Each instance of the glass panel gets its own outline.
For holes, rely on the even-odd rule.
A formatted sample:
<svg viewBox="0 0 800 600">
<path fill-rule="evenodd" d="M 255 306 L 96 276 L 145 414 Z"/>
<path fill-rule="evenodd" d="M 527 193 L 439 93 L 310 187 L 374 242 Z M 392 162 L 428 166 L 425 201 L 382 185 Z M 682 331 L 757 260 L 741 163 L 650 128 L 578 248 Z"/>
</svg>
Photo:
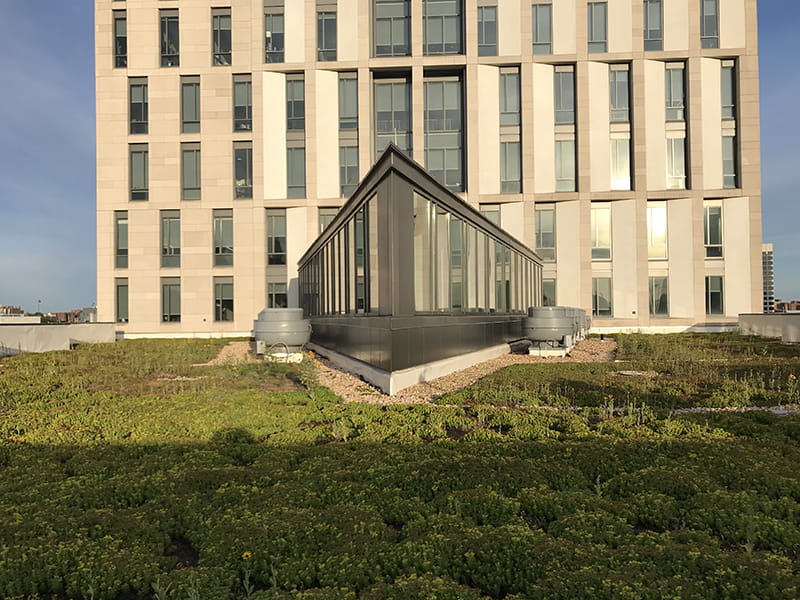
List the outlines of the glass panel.
<svg viewBox="0 0 800 600">
<path fill-rule="evenodd" d="M 593 316 L 600 317 L 611 317 L 613 313 L 612 308 L 612 281 L 610 277 L 592 278 L 592 296 Z"/>
<path fill-rule="evenodd" d="M 626 139 L 611 139 L 611 190 L 631 190 L 630 160 L 630 140 Z"/>
<path fill-rule="evenodd" d="M 336 19 L 337 17 L 335 12 L 317 12 L 317 29 L 318 61 L 335 61 L 337 57 L 336 51 L 337 47 L 337 36 Z"/>
<path fill-rule="evenodd" d="M 722 119 L 736 119 L 735 108 L 735 101 L 736 97 L 735 90 L 735 68 L 732 66 L 723 66 L 721 70 L 721 88 L 722 110 Z"/>
<path fill-rule="evenodd" d="M 169 214 L 163 214 L 161 222 L 161 235 L 162 239 L 161 248 L 161 267 L 180 267 L 180 219 L 179 214 L 167 213 Z"/>
<path fill-rule="evenodd" d="M 222 282 L 215 279 L 215 321 L 233 321 L 234 317 L 234 309 L 233 286 L 233 282 Z"/>
<path fill-rule="evenodd" d="M 736 138 L 732 136 L 723 136 L 722 141 L 723 181 L 723 188 L 737 188 L 737 172 L 736 149 Z"/>
<path fill-rule="evenodd" d="M 231 64 L 231 22 L 230 9 L 212 9 L 213 50 L 213 64 L 217 66 L 225 66 Z"/>
<path fill-rule="evenodd" d="M 718 206 L 712 206 L 704 208 L 704 243 L 707 258 L 717 258 L 722 257 L 723 253 L 722 226 L 722 207 Z"/>
<path fill-rule="evenodd" d="M 161 67 L 168 67 L 179 66 L 179 28 L 177 11 L 161 11 Z"/>
<path fill-rule="evenodd" d="M 556 295 L 556 279 L 542 279 L 542 306 L 557 306 Z"/>
<path fill-rule="evenodd" d="M 127 213 L 115 215 L 115 268 L 128 268 L 128 256 L 129 252 L 128 239 L 128 220 Z"/>
<path fill-rule="evenodd" d="M 506 193 L 521 193 L 521 175 L 520 154 L 521 150 L 519 142 L 505 142 L 501 144 L 501 192 Z"/>
<path fill-rule="evenodd" d="M 558 125 L 562 123 L 566 124 L 575 122 L 575 100 L 574 71 L 569 71 L 565 72 L 557 71 L 554 75 L 555 105 L 555 121 Z"/>
<path fill-rule="evenodd" d="M 148 152 L 146 148 L 142 148 L 138 147 L 131 147 L 130 156 L 130 177 L 131 201 L 148 200 Z"/>
<path fill-rule="evenodd" d="M 672 189 L 686 189 L 685 159 L 685 138 L 667 138 L 667 188 Z"/>
<path fill-rule="evenodd" d="M 535 209 L 535 250 L 540 257 L 545 260 L 555 260 L 555 210 L 552 208 Z"/>
<path fill-rule="evenodd" d="M 662 50 L 663 44 L 662 15 L 662 0 L 645 0 L 644 5 L 644 50 Z"/>
<path fill-rule="evenodd" d="M 497 7 L 486 7 L 478 7 L 478 56 L 497 56 Z"/>
<path fill-rule="evenodd" d="M 556 181 L 556 191 L 560 192 L 565 191 L 576 191 L 575 168 L 575 141 L 555 141 Z"/>
<path fill-rule="evenodd" d="M 117 280 L 115 285 L 116 299 L 116 322 L 129 322 L 129 303 L 128 284 L 126 279 L 124 280 Z"/>
<path fill-rule="evenodd" d="M 198 133 L 200 130 L 200 86 L 199 82 L 183 82 L 181 88 L 182 99 L 181 103 L 182 117 L 182 133 Z"/>
<path fill-rule="evenodd" d="M 284 209 L 267 210 L 267 265 L 286 265 L 286 237 L 287 233 L 286 224 L 286 214 Z"/>
<path fill-rule="evenodd" d="M 534 4 L 532 10 L 533 52 L 535 55 L 552 53 L 552 5 L 548 4 Z"/>
<path fill-rule="evenodd" d="M 356 78 L 339 78 L 339 125 L 340 129 L 357 129 L 358 125 L 358 97 L 357 93 L 358 81 Z"/>
<path fill-rule="evenodd" d="M 720 276 L 708 276 L 705 278 L 706 292 L 706 314 L 713 315 L 720 315 L 724 314 L 723 295 L 723 278 Z"/>
<path fill-rule="evenodd" d="M 665 104 L 667 121 L 685 121 L 685 97 L 684 74 L 684 67 L 678 68 L 667 68 L 665 71 L 665 89 L 666 95 Z"/>
<path fill-rule="evenodd" d="M 200 199 L 201 189 L 201 171 L 200 148 L 194 148 L 192 149 L 184 149 L 182 152 L 182 198 L 185 200 L 193 200 Z"/>
<path fill-rule="evenodd" d="M 719 48 L 718 13 L 718 0 L 701 0 L 701 44 L 702 48 Z"/>
<path fill-rule="evenodd" d="M 667 207 L 665 203 L 654 203 L 650 202 L 647 208 L 648 246 L 648 259 L 667 259 Z"/>
<path fill-rule="evenodd" d="M 587 4 L 588 12 L 588 53 L 606 52 L 607 31 L 607 4 L 604 2 L 591 2 Z"/>
<path fill-rule="evenodd" d="M 287 148 L 287 198 L 304 198 L 306 194 L 305 148 Z"/>
<path fill-rule="evenodd" d="M 611 207 L 592 207 L 591 212 L 592 250 L 592 260 L 611 260 Z"/>
<path fill-rule="evenodd" d="M 651 316 L 668 316 L 668 277 L 649 277 L 649 312 Z"/>
<path fill-rule="evenodd" d="M 404 56 L 410 54 L 410 0 L 375 0 L 374 12 L 375 18 L 375 28 L 374 33 L 375 41 L 374 56 Z"/>
<path fill-rule="evenodd" d="M 513 73 L 509 72 L 500 74 L 500 125 L 520 125 L 520 102 L 519 71 Z"/>
<path fill-rule="evenodd" d="M 629 83 L 629 74 L 628 70 L 611 70 L 609 87 L 610 91 L 610 122 L 629 122 L 630 118 L 629 111 L 629 98 L 630 94 Z"/>
<path fill-rule="evenodd" d="M 287 80 L 287 130 L 305 130 L 304 80 L 292 79 L 294 80 Z"/>
<path fill-rule="evenodd" d="M 461 103 L 461 82 L 457 80 L 431 80 L 425 82 L 425 154 L 426 168 L 435 179 L 453 191 L 463 191 L 462 141 L 463 129 Z"/>
<path fill-rule="evenodd" d="M 354 192 L 357 187 L 359 180 L 358 153 L 358 148 L 355 146 L 351 147 L 339 147 L 341 197 L 348 197 Z"/>
<path fill-rule="evenodd" d="M 265 16 L 265 62 L 270 63 L 280 63 L 284 62 L 284 15 L 281 13 L 267 13 Z"/>
<path fill-rule="evenodd" d="M 251 81 L 234 81 L 234 90 L 233 127 L 235 131 L 248 131 L 252 130 L 252 85 Z"/>
<path fill-rule="evenodd" d="M 233 266 L 233 220 L 231 211 L 215 211 L 213 220 L 214 232 L 214 266 Z"/>
<path fill-rule="evenodd" d="M 252 170 L 252 148 L 248 146 L 234 145 L 234 197 L 238 199 L 245 198 L 253 198 Z"/>
</svg>

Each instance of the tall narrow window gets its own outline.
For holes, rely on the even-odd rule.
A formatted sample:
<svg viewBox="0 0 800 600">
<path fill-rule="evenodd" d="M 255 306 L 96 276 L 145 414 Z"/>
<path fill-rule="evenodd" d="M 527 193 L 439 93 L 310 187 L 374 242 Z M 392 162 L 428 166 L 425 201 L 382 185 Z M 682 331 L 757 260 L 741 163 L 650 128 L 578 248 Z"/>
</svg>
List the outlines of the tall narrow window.
<svg viewBox="0 0 800 600">
<path fill-rule="evenodd" d="M 358 184 L 359 177 L 358 150 L 357 146 L 342 146 L 339 148 L 340 158 L 340 192 L 342 197 L 349 197 L 355 190 Z"/>
<path fill-rule="evenodd" d="M 233 215 L 231 209 L 214 209 L 213 214 L 214 252 L 214 266 L 233 266 L 234 245 L 233 232 Z"/>
<path fill-rule="evenodd" d="M 425 101 L 424 106 L 425 130 L 425 162 L 427 170 L 438 181 L 453 191 L 463 191 L 463 173 L 462 138 L 463 132 L 461 80 L 457 77 L 426 80 L 424 84 Z"/>
<path fill-rule="evenodd" d="M 252 156 L 252 142 L 234 142 L 233 146 L 234 150 L 234 197 L 238 199 L 253 197 L 253 183 L 252 172 L 253 167 Z"/>
<path fill-rule="evenodd" d="M 335 218 L 339 211 L 339 208 L 331 207 L 320 207 L 318 210 L 319 233 L 322 233 L 326 228 Z"/>
<path fill-rule="evenodd" d="M 705 258 L 719 258 L 723 256 L 723 240 L 722 217 L 722 206 L 704 206 L 704 236 Z"/>
<path fill-rule="evenodd" d="M 662 0 L 644 0 L 643 12 L 644 14 L 643 35 L 644 39 L 644 51 L 657 51 L 663 49 L 663 13 Z"/>
<path fill-rule="evenodd" d="M 375 19 L 374 28 L 374 35 L 375 43 L 374 52 L 376 57 L 385 56 L 405 56 L 410 55 L 410 0 L 374 0 L 374 15 Z"/>
<path fill-rule="evenodd" d="M 532 5 L 533 55 L 552 54 L 552 3 L 537 3 Z"/>
<path fill-rule="evenodd" d="M 611 208 L 607 206 L 605 207 L 591 207 L 591 230 L 592 260 L 611 260 Z"/>
<path fill-rule="evenodd" d="M 266 213 L 267 217 L 267 265 L 284 265 L 287 263 L 286 250 L 286 236 L 287 232 L 286 219 L 286 209 L 267 209 Z"/>
<path fill-rule="evenodd" d="M 592 315 L 595 317 L 613 317 L 612 302 L 612 279 L 609 277 L 596 277 L 592 279 Z"/>
<path fill-rule="evenodd" d="M 573 67 L 557 68 L 554 74 L 555 108 L 555 120 L 556 124 L 571 124 L 575 122 L 575 96 L 574 71 Z"/>
<path fill-rule="evenodd" d="M 701 48 L 719 48 L 719 30 L 718 7 L 718 0 L 700 0 L 701 8 L 701 21 L 700 25 L 701 31 Z"/>
<path fill-rule="evenodd" d="M 723 188 L 735 188 L 738 186 L 737 181 L 736 138 L 733 136 L 723 136 L 722 141 L 723 182 Z"/>
<path fill-rule="evenodd" d="M 182 200 L 198 200 L 201 196 L 201 166 L 200 143 L 185 143 L 181 144 L 182 156 Z"/>
<path fill-rule="evenodd" d="M 557 140 L 555 143 L 555 158 L 556 192 L 569 192 L 576 191 L 575 146 L 574 140 Z"/>
<path fill-rule="evenodd" d="M 588 53 L 602 53 L 607 51 L 607 2 L 590 2 L 587 4 L 588 32 Z"/>
<path fill-rule="evenodd" d="M 500 146 L 501 156 L 500 166 L 501 172 L 501 193 L 521 193 L 521 148 L 519 140 L 514 142 L 501 142 Z"/>
<path fill-rule="evenodd" d="M 685 159 L 686 141 L 683 136 L 678 138 L 667 138 L 667 189 L 686 189 L 686 176 Z"/>
<path fill-rule="evenodd" d="M 130 129 L 130 134 L 144 134 L 148 132 L 148 87 L 146 78 L 131 78 L 129 81 L 129 107 Z"/>
<path fill-rule="evenodd" d="M 160 15 L 160 31 L 161 67 L 168 67 L 179 66 L 180 63 L 179 58 L 180 49 L 179 38 L 179 30 L 178 9 L 163 9 L 159 11 Z"/>
<path fill-rule="evenodd" d="M 285 54 L 284 45 L 284 16 L 283 12 L 265 12 L 265 63 L 283 63 Z"/>
<path fill-rule="evenodd" d="M 128 268 L 129 249 L 128 238 L 128 215 L 127 211 L 115 211 L 114 216 L 114 226 L 115 268 Z"/>
<path fill-rule="evenodd" d="M 358 129 L 358 81 L 354 74 L 344 73 L 340 73 L 339 78 L 339 129 Z"/>
<path fill-rule="evenodd" d="M 648 259 L 667 259 L 667 206 L 665 202 L 647 202 L 647 211 Z"/>
<path fill-rule="evenodd" d="M 231 64 L 231 48 L 232 44 L 231 27 L 231 8 L 212 8 L 212 26 L 213 64 L 217 66 L 227 66 Z"/>
<path fill-rule="evenodd" d="M 288 303 L 287 288 L 286 283 L 277 282 L 277 283 L 270 282 L 268 285 L 268 295 L 267 308 L 288 308 Z"/>
<path fill-rule="evenodd" d="M 129 147 L 129 171 L 130 199 L 133 201 L 147 201 L 149 196 L 148 187 L 148 146 L 145 144 L 131 144 Z"/>
<path fill-rule="evenodd" d="M 500 75 L 500 126 L 520 125 L 520 83 L 519 70 L 516 66 L 509 68 L 501 68 Z"/>
<path fill-rule="evenodd" d="M 161 211 L 161 266 L 167 268 L 180 267 L 181 244 L 180 239 L 180 212 L 172 210 Z"/>
<path fill-rule="evenodd" d="M 631 190 L 630 145 L 630 139 L 611 139 L 611 190 Z"/>
<path fill-rule="evenodd" d="M 653 276 L 648 278 L 649 288 L 649 312 L 650 316 L 661 316 L 666 317 L 669 315 L 668 306 L 668 278 L 664 276 Z"/>
<path fill-rule="evenodd" d="M 498 204 L 481 204 L 480 207 L 480 212 L 482 216 L 495 225 L 500 226 L 500 209 Z"/>
<path fill-rule="evenodd" d="M 335 61 L 337 58 L 337 16 L 336 12 L 321 11 L 317 13 L 317 29 L 318 61 Z"/>
<path fill-rule="evenodd" d="M 252 131 L 252 88 L 251 75 L 247 74 L 245 75 L 234 75 L 233 84 L 233 127 L 234 131 Z"/>
<path fill-rule="evenodd" d="M 181 318 L 181 304 L 180 299 L 181 293 L 180 278 L 161 278 L 162 302 L 162 322 L 180 322 Z"/>
<path fill-rule="evenodd" d="M 732 61 L 723 61 L 721 71 L 721 90 L 722 112 L 722 118 L 725 120 L 736 118 L 736 84 L 735 63 Z"/>
<path fill-rule="evenodd" d="M 724 315 L 723 289 L 723 276 L 705 276 L 706 303 L 706 314 L 711 315 Z"/>
<path fill-rule="evenodd" d="M 234 321 L 234 301 L 233 278 L 229 277 L 214 277 L 214 284 L 215 312 L 214 321 Z"/>
<path fill-rule="evenodd" d="M 117 278 L 115 281 L 115 318 L 117 323 L 127 323 L 129 320 L 129 297 L 128 278 Z"/>
<path fill-rule="evenodd" d="M 462 22 L 461 18 L 462 12 L 461 0 L 423 0 L 423 54 L 428 55 L 457 54 L 463 53 L 462 42 Z"/>
<path fill-rule="evenodd" d="M 393 143 L 408 154 L 411 154 L 411 118 L 410 83 L 406 80 L 399 81 L 395 80 L 388 81 L 376 80 L 374 86 L 376 114 L 375 120 L 376 124 L 376 157 L 382 152 L 389 143 Z"/>
<path fill-rule="evenodd" d="M 182 133 L 200 133 L 200 81 L 199 76 L 185 76 L 181 78 L 181 118 L 182 124 L 181 129 Z"/>
<path fill-rule="evenodd" d="M 666 121 L 685 121 L 685 107 L 686 103 L 684 78 L 685 76 L 685 71 L 683 63 L 667 63 L 665 71 L 665 99 Z"/>
<path fill-rule="evenodd" d="M 610 109 L 610 122 L 630 122 L 630 83 L 628 65 L 611 65 L 609 73 Z"/>
<path fill-rule="evenodd" d="M 306 182 L 305 147 L 291 147 L 287 149 L 287 198 L 306 198 Z"/>
<path fill-rule="evenodd" d="M 478 56 L 497 56 L 497 6 L 480 6 L 478 9 Z"/>
<path fill-rule="evenodd" d="M 113 11 L 114 33 L 114 66 L 117 68 L 123 68 L 127 67 L 127 26 L 126 11 Z"/>
<path fill-rule="evenodd" d="M 287 108 L 287 130 L 305 130 L 305 118 L 304 79 L 296 77 L 292 79 L 287 79 L 286 86 Z"/>
<path fill-rule="evenodd" d="M 535 210 L 535 251 L 542 259 L 550 261 L 555 260 L 556 253 L 555 244 L 555 210 L 552 206 L 537 208 Z"/>
<path fill-rule="evenodd" d="M 542 280 L 542 306 L 557 306 L 556 293 L 556 280 L 551 278 Z"/>
</svg>

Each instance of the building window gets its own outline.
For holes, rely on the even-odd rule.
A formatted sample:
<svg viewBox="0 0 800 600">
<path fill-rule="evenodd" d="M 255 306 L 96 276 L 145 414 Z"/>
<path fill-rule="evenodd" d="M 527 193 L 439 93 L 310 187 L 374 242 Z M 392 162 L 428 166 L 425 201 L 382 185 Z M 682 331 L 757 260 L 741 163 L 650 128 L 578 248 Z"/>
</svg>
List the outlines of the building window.
<svg viewBox="0 0 800 600">
<path fill-rule="evenodd" d="M 129 320 L 129 299 L 128 278 L 117 278 L 115 281 L 115 312 L 116 322 L 121 323 L 127 323 Z"/>
<path fill-rule="evenodd" d="M 233 261 L 234 244 L 233 241 L 233 217 L 231 209 L 214 209 L 213 214 L 214 252 L 214 266 L 233 266 Z"/>
<path fill-rule="evenodd" d="M 502 142 L 500 146 L 501 193 L 521 193 L 521 149 L 520 142 Z"/>
<path fill-rule="evenodd" d="M 288 308 L 288 303 L 287 288 L 286 283 L 270 283 L 268 285 L 268 291 L 267 308 Z"/>
<path fill-rule="evenodd" d="M 479 207 L 481 215 L 485 218 L 490 222 L 499 227 L 500 225 L 500 209 L 498 204 L 483 204 Z"/>
<path fill-rule="evenodd" d="M 626 191 L 631 189 L 630 149 L 630 139 L 611 139 L 611 190 L 617 190 Z"/>
<path fill-rule="evenodd" d="M 356 146 L 342 146 L 339 148 L 340 168 L 340 193 L 342 197 L 349 197 L 355 190 L 358 184 L 359 180 L 358 149 Z"/>
<path fill-rule="evenodd" d="M 550 207 L 535 208 L 535 251 L 543 260 L 554 261 L 556 256 L 555 241 L 555 210 L 551 205 Z"/>
<path fill-rule="evenodd" d="M 555 143 L 555 160 L 556 192 L 572 192 L 576 191 L 575 165 L 575 144 L 574 140 L 557 140 Z"/>
<path fill-rule="evenodd" d="M 737 188 L 737 172 L 736 149 L 736 138 L 733 136 L 723 136 L 722 141 L 723 182 L 723 188 Z"/>
<path fill-rule="evenodd" d="M 478 8 L 478 56 L 497 56 L 497 6 L 483 6 Z"/>
<path fill-rule="evenodd" d="M 607 2 L 590 2 L 587 4 L 588 22 L 588 53 L 603 53 L 607 51 Z"/>
<path fill-rule="evenodd" d="M 723 276 L 705 276 L 706 305 L 706 315 L 724 315 L 723 290 Z"/>
<path fill-rule="evenodd" d="M 502 68 L 500 72 L 500 126 L 512 126 L 520 124 L 520 83 L 519 70 L 516 66 L 511 68 Z"/>
<path fill-rule="evenodd" d="M 161 212 L 161 267 L 169 268 L 180 267 L 180 251 L 181 247 L 180 238 L 180 211 L 165 210 Z"/>
<path fill-rule="evenodd" d="M 611 209 L 608 205 L 604 207 L 591 207 L 591 235 L 592 260 L 611 260 Z"/>
<path fill-rule="evenodd" d="M 234 150 L 234 197 L 237 199 L 253 198 L 252 161 L 252 142 L 234 142 L 233 146 Z"/>
<path fill-rule="evenodd" d="M 129 80 L 129 102 L 130 134 L 144 134 L 148 133 L 148 101 L 147 78 L 133 78 Z"/>
<path fill-rule="evenodd" d="M 597 317 L 613 317 L 612 304 L 612 279 L 609 277 L 597 277 L 592 279 L 592 316 Z"/>
<path fill-rule="evenodd" d="M 678 138 L 669 138 L 666 140 L 667 146 L 667 189 L 686 189 L 686 180 L 685 157 L 686 141 L 684 137 Z"/>
<path fill-rule="evenodd" d="M 246 75 L 234 75 L 233 84 L 233 127 L 234 131 L 252 131 L 252 88 L 251 75 Z"/>
<path fill-rule="evenodd" d="M 556 124 L 573 124 L 575 121 L 575 96 L 574 73 L 573 67 L 563 67 L 557 69 L 554 74 L 555 106 L 555 120 Z"/>
<path fill-rule="evenodd" d="M 215 316 L 214 321 L 234 321 L 234 315 L 233 278 L 229 277 L 214 277 Z"/>
<path fill-rule="evenodd" d="M 126 11 L 113 11 L 114 35 L 114 66 L 117 68 L 123 68 L 127 67 L 127 26 Z"/>
<path fill-rule="evenodd" d="M 337 16 L 336 12 L 317 12 L 317 29 L 318 61 L 335 61 L 337 58 Z"/>
<path fill-rule="evenodd" d="M 649 312 L 650 316 L 661 316 L 666 317 L 669 315 L 668 306 L 668 278 L 664 276 L 658 276 L 654 277 L 649 277 Z"/>
<path fill-rule="evenodd" d="M 286 265 L 287 261 L 286 250 L 286 235 L 287 231 L 286 220 L 286 213 L 285 209 L 267 209 L 266 213 L 267 219 L 267 265 Z"/>
<path fill-rule="evenodd" d="M 376 158 L 391 142 L 410 155 L 412 138 L 411 133 L 410 84 L 407 80 L 399 81 L 386 81 L 376 80 L 374 86 L 376 113 Z"/>
<path fill-rule="evenodd" d="M 542 279 L 542 306 L 557 306 L 556 291 L 556 279 Z"/>
<path fill-rule="evenodd" d="M 161 67 L 168 67 L 179 66 L 179 30 L 178 9 L 163 9 L 159 11 L 160 15 L 160 31 Z"/>
<path fill-rule="evenodd" d="M 292 79 L 287 79 L 286 85 L 287 107 L 287 130 L 305 130 L 305 112 L 304 89 L 304 79 L 296 77 Z"/>
<path fill-rule="evenodd" d="M 461 0 L 423 0 L 423 24 L 424 28 L 423 55 L 433 55 L 459 54 L 463 53 L 462 43 Z"/>
<path fill-rule="evenodd" d="M 723 61 L 721 69 L 721 90 L 722 112 L 722 118 L 726 120 L 736 118 L 736 86 L 735 63 L 732 61 Z"/>
<path fill-rule="evenodd" d="M 339 127 L 341 130 L 358 128 L 358 81 L 354 73 L 339 73 Z"/>
<path fill-rule="evenodd" d="M 265 63 L 284 63 L 284 14 L 282 13 L 265 13 Z"/>
<path fill-rule="evenodd" d="M 115 211 L 114 216 L 115 221 L 114 234 L 115 260 L 115 268 L 128 268 L 129 249 L 128 238 L 128 215 L 127 211 Z"/>
<path fill-rule="evenodd" d="M 375 0 L 374 8 L 375 20 L 375 47 L 374 51 L 376 57 L 387 56 L 410 56 L 410 0 Z"/>
<path fill-rule="evenodd" d="M 719 31 L 718 8 L 718 0 L 700 0 L 701 4 L 701 47 L 710 49 L 719 47 Z"/>
<path fill-rule="evenodd" d="M 663 13 L 662 0 L 644 0 L 644 24 L 643 28 L 644 38 L 644 51 L 659 51 L 663 49 Z"/>
<path fill-rule="evenodd" d="M 611 65 L 609 73 L 610 109 L 610 122 L 630 122 L 630 90 L 629 71 L 627 65 Z"/>
<path fill-rule="evenodd" d="M 455 77 L 426 80 L 424 84 L 425 103 L 424 108 L 425 130 L 425 162 L 428 172 L 438 181 L 452 191 L 464 191 L 463 178 L 462 136 L 463 132 L 461 79 Z"/>
<path fill-rule="evenodd" d="M 201 196 L 201 166 L 200 143 L 185 143 L 181 144 L 182 156 L 182 200 L 198 200 Z"/>
<path fill-rule="evenodd" d="M 182 123 L 181 128 L 182 133 L 200 133 L 200 81 L 199 76 L 185 76 L 181 78 L 181 119 Z"/>
<path fill-rule="evenodd" d="M 212 8 L 213 65 L 218 66 L 229 66 L 231 63 L 231 48 L 232 44 L 231 25 L 231 8 Z"/>
<path fill-rule="evenodd" d="M 719 258 L 723 256 L 723 240 L 722 217 L 722 206 L 704 206 L 704 236 L 705 258 Z"/>
<path fill-rule="evenodd" d="M 131 144 L 129 147 L 129 171 L 130 197 L 131 201 L 147 201 L 149 196 L 148 191 L 148 146 L 145 144 Z"/>
<path fill-rule="evenodd" d="M 287 149 L 287 198 L 306 198 L 305 147 L 291 147 Z"/>
<path fill-rule="evenodd" d="M 180 299 L 181 293 L 180 278 L 161 278 L 161 285 L 162 309 L 162 322 L 180 322 L 181 318 L 181 303 Z"/>
<path fill-rule="evenodd" d="M 667 206 L 665 202 L 647 202 L 647 219 L 648 259 L 667 259 Z"/>
<path fill-rule="evenodd" d="M 684 78 L 685 76 L 685 71 L 683 63 L 667 63 L 665 71 L 665 99 L 666 121 L 685 121 L 685 107 L 686 103 Z"/>
<path fill-rule="evenodd" d="M 548 3 L 538 3 L 532 5 L 533 55 L 552 54 L 552 4 Z"/>
<path fill-rule="evenodd" d="M 320 207 L 318 211 L 319 233 L 322 233 L 325 229 L 335 218 L 339 211 L 339 208 L 331 207 Z"/>
</svg>

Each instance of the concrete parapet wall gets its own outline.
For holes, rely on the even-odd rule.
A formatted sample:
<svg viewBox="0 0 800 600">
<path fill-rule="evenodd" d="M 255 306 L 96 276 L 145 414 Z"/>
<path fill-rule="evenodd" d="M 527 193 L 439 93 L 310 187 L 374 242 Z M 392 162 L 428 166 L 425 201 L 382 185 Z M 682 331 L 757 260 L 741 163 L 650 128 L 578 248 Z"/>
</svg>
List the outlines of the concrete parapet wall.
<svg viewBox="0 0 800 600">
<path fill-rule="evenodd" d="M 66 350 L 75 344 L 88 343 L 103 343 L 115 341 L 115 323 L 83 323 L 81 324 L 47 325 L 31 324 L 0 324 L 0 357 L 14 355 L 24 352 L 43 352 L 57 350 Z"/>
<path fill-rule="evenodd" d="M 760 336 L 780 339 L 784 342 L 791 343 L 795 343 L 800 342 L 800 313 L 785 313 L 781 314 L 739 314 L 739 326 L 743 334 Z"/>
</svg>

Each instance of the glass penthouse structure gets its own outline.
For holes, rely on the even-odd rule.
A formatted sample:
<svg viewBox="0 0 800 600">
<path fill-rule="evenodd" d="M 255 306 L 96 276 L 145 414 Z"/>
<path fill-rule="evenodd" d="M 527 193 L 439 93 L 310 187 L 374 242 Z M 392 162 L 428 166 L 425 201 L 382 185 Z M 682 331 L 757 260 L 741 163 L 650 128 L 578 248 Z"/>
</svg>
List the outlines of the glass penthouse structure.
<svg viewBox="0 0 800 600">
<path fill-rule="evenodd" d="M 300 296 L 304 311 L 312 320 L 312 342 L 388 372 L 396 371 L 486 348 L 521 338 L 521 318 L 527 307 L 541 304 L 542 262 L 536 254 L 449 191 L 393 145 L 389 146 L 346 204 L 299 261 Z"/>
</svg>

